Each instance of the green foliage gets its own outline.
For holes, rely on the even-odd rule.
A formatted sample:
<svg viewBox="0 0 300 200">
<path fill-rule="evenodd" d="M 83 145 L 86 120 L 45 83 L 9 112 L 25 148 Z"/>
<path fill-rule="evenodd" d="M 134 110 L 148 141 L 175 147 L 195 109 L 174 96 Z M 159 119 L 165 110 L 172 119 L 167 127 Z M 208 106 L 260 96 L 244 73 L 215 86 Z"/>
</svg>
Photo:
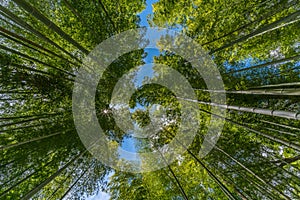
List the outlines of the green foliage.
<svg viewBox="0 0 300 200">
<path fill-rule="evenodd" d="M 300 147 L 299 94 L 299 2 L 285 0 L 279 1 L 203 0 L 161 0 L 153 5 L 153 13 L 148 19 L 150 25 L 176 29 L 190 36 L 209 52 L 221 73 L 226 91 L 209 91 L 203 79 L 190 63 L 178 55 L 161 48 L 159 56 L 154 57 L 154 74 L 162 72 L 158 64 L 168 65 L 183 75 L 194 89 L 200 114 L 197 118 L 200 126 L 192 143 L 184 154 L 168 167 L 152 172 L 134 174 L 113 170 L 94 158 L 85 148 L 76 132 L 72 114 L 72 91 L 75 77 L 82 63 L 82 59 L 98 44 L 115 34 L 139 27 L 140 19 L 138 15 L 146 6 L 146 1 L 128 0 L 113 1 L 103 0 L 78 1 L 74 0 L 9 0 L 1 2 L 0 42 L 0 199 L 85 199 L 101 191 L 110 193 L 110 199 L 130 200 L 153 199 L 194 199 L 300 199 L 299 177 L 300 163 L 299 151 Z M 180 113 L 182 106 L 174 93 L 167 88 L 156 84 L 146 84 L 139 88 L 132 96 L 129 103 L 133 110 L 131 118 L 141 128 L 166 120 L 157 133 L 150 130 L 146 139 L 135 139 L 135 148 L 137 152 L 159 151 L 173 140 L 182 121 Z M 128 135 L 116 123 L 113 116 L 114 111 L 110 104 L 114 88 L 120 78 L 129 73 L 129 84 L 133 84 L 136 74 L 129 71 L 135 67 L 145 64 L 146 52 L 142 49 L 121 56 L 107 68 L 98 84 L 95 106 L 99 123 L 115 148 L 114 155 L 118 156 L 117 148 L 121 147 Z M 209 125 L 213 126 L 218 124 L 210 124 L 212 106 L 223 106 L 211 104 L 211 95 L 227 92 L 227 104 L 233 106 L 226 110 L 227 116 L 216 116 L 226 122 L 217 144 L 207 156 L 201 159 L 198 155 Z M 155 160 L 144 160 L 142 167 L 150 167 Z M 157 46 L 162 45 L 169 38 L 161 38 Z M 129 165 L 125 159 L 119 165 Z M 155 119 L 150 116 L 161 116 Z M 155 80 L 155 76 L 147 78 Z M 154 105 L 160 105 L 153 110 Z M 180 145 L 182 141 L 175 141 Z"/>
</svg>

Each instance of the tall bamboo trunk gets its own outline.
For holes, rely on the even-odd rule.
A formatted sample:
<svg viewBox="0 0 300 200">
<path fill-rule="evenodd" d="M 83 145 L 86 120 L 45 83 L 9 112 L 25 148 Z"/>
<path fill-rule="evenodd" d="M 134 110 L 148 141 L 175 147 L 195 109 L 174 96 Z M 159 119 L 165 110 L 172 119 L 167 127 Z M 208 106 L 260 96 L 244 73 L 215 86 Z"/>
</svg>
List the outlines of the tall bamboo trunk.
<svg viewBox="0 0 300 200">
<path fill-rule="evenodd" d="M 19 142 L 15 144 L 11 144 L 3 146 L 0 146 L 0 151 L 11 148 L 16 147 L 22 146 L 22 145 L 31 143 L 32 142 L 38 141 L 51 137 L 59 135 L 63 133 L 64 132 L 66 131 L 61 132 L 62 131 L 58 132 L 44 136 L 39 137 L 28 140 L 23 142 Z M 67 131 L 69 130 L 65 130 Z"/>
<path fill-rule="evenodd" d="M 22 198 L 22 199 L 27 200 L 31 198 L 33 196 L 45 186 L 51 182 L 51 181 L 57 177 L 67 168 L 73 163 L 81 157 L 88 151 L 86 150 L 84 150 L 76 156 L 70 161 L 61 168 L 58 170 L 48 178 L 33 189 L 25 195 Z"/>
<path fill-rule="evenodd" d="M 212 54 L 216 52 L 220 51 L 236 44 L 247 40 L 269 32 L 296 22 L 300 20 L 299 19 L 298 16 L 300 15 L 300 11 L 297 11 L 293 13 L 274 22 L 258 29 L 249 34 L 242 37 L 229 43 L 224 45 L 221 47 L 211 51 L 209 54 Z"/>
<path fill-rule="evenodd" d="M 14 188 L 19 185 L 25 181 L 29 179 L 38 172 L 38 170 L 40 170 L 44 167 L 52 163 L 54 161 L 52 160 L 50 161 L 45 165 L 39 169 L 31 173 L 28 175 L 23 179 L 19 181 L 7 189 L 2 193 L 0 195 L 0 199 L 1 199 L 6 196 L 6 194 Z"/>
<path fill-rule="evenodd" d="M 244 71 L 255 69 L 261 68 L 269 66 L 273 66 L 278 64 L 287 63 L 285 62 L 290 62 L 300 59 L 300 55 L 296 55 L 291 57 L 278 60 L 275 60 L 267 63 L 261 64 L 254 66 L 246 68 L 241 69 L 226 73 L 227 74 L 231 74 Z"/>
<path fill-rule="evenodd" d="M 266 185 L 270 187 L 280 194 L 281 194 L 283 198 L 284 196 L 284 199 L 290 199 L 281 191 L 280 191 L 275 187 L 270 184 L 269 184 L 263 179 L 256 174 L 250 169 L 248 168 L 240 162 L 234 158 L 226 152 L 225 151 L 221 149 L 216 146 L 213 147 L 228 157 L 248 172 L 261 182 Z"/>
<path fill-rule="evenodd" d="M 195 89 L 196 91 L 200 91 L 216 93 L 236 94 L 255 95 L 266 95 L 285 96 L 299 96 L 300 94 L 300 89 L 294 88 L 283 88 L 279 89 L 266 89 L 248 90 L 232 90 L 228 91 L 222 90 L 215 90 L 199 89 Z"/>
<path fill-rule="evenodd" d="M 263 20 L 273 16 L 278 13 L 296 4 L 296 2 L 291 2 L 293 3 L 287 3 L 282 5 L 278 8 L 275 10 L 273 10 L 270 12 L 261 16 L 254 20 L 247 23 L 246 24 L 239 27 L 238 28 L 231 31 L 223 35 L 208 42 L 201 44 L 202 46 L 210 44 L 215 42 L 230 35 L 231 35 L 236 32 L 239 31 L 243 30 L 249 27 L 253 24 L 257 22 L 259 22 Z M 279 2 L 278 4 L 280 4 Z"/>
<path fill-rule="evenodd" d="M 94 163 L 92 163 L 86 168 L 88 169 L 85 169 L 77 179 L 68 189 L 60 198 L 60 200 L 63 200 L 69 193 L 73 188 L 79 181 L 91 168 Z"/>
<path fill-rule="evenodd" d="M 3 133 L 4 133 L 8 132 L 23 129 L 21 130 L 26 130 L 28 128 L 37 127 L 46 125 L 53 124 L 53 122 L 48 122 L 46 123 L 40 123 L 32 125 L 25 126 L 14 128 L 4 130 L 0 130 L 0 134 Z"/>
<path fill-rule="evenodd" d="M 79 67 L 80 66 L 76 63 L 69 60 L 46 48 L 32 41 L 27 39 L 24 37 L 10 31 L 2 27 L 0 27 L 0 31 L 10 36 L 20 40 L 21 41 L 23 41 L 31 45 L 36 47 L 37 48 L 54 56 L 57 58 L 61 59 L 71 64 L 77 66 L 75 67 Z"/>
<path fill-rule="evenodd" d="M 32 61 L 39 63 L 50 68 L 52 68 L 63 73 L 67 75 L 73 76 L 74 77 L 75 75 L 67 71 L 56 67 L 44 62 L 37 59 L 29 56 L 20 52 L 17 51 L 13 49 L 8 48 L 2 45 L 0 45 L 0 49 L 1 49 L 12 52 L 13 53 L 20 56 Z"/>
<path fill-rule="evenodd" d="M 252 107 L 248 107 L 229 105 L 219 104 L 210 102 L 206 102 L 197 100 L 183 98 L 177 97 L 178 99 L 182 99 L 188 101 L 197 103 L 205 105 L 215 106 L 221 108 L 239 111 L 252 113 L 257 114 L 267 115 L 275 117 L 279 117 L 288 119 L 292 119 L 299 120 L 300 118 L 300 113 L 296 112 L 285 111 L 279 110 L 275 110 L 265 109 Z"/>
<path fill-rule="evenodd" d="M 295 88 L 293 87 L 298 87 L 300 86 L 300 82 L 293 82 L 291 83 L 284 83 L 278 84 L 268 85 L 256 86 L 248 88 L 250 89 L 254 89 L 269 88 L 278 88 L 287 87 L 291 87 Z"/>
<path fill-rule="evenodd" d="M 188 198 L 186 193 L 183 188 L 175 173 L 174 172 L 171 167 L 166 160 L 164 156 L 158 148 L 156 148 L 156 151 L 159 152 L 159 153 L 163 159 L 163 160 L 167 165 L 168 169 L 171 173 L 173 177 L 174 178 L 176 183 L 175 183 L 177 186 L 180 192 L 181 193 L 184 200 L 188 200 L 190 198 Z M 173 179 L 170 176 L 171 180 Z"/>
<path fill-rule="evenodd" d="M 204 168 L 212 179 L 218 184 L 224 194 L 230 199 L 236 199 L 232 193 L 230 191 L 214 173 L 197 157 L 194 153 L 190 151 L 188 147 L 183 144 L 182 143 L 182 142 L 177 139 L 174 134 L 173 134 L 169 131 L 166 129 L 163 130 L 167 132 L 184 148 L 185 148 L 188 153 Z"/>
<path fill-rule="evenodd" d="M 80 13 L 78 13 L 78 12 L 72 5 L 68 0 L 63 0 L 63 4 L 64 2 L 65 4 L 72 12 L 81 22 L 83 26 L 84 25 L 87 24 L 83 17 L 82 17 Z M 93 28 L 88 27 L 90 31 L 91 31 L 93 35 L 97 35 Z"/>
<path fill-rule="evenodd" d="M 58 45 L 50 39 L 44 35 L 40 32 L 36 30 L 31 26 L 23 20 L 22 19 L 18 17 L 7 9 L 1 5 L 0 6 L 0 12 L 1 10 L 4 14 L 5 12 L 5 17 L 9 18 L 11 20 L 19 25 L 44 41 L 52 45 L 69 56 L 70 57 L 74 59 L 78 62 L 81 63 L 81 61 L 76 57 L 70 53 L 68 52 L 63 48 Z"/>
<path fill-rule="evenodd" d="M 29 119 L 16 122 L 13 122 L 5 124 L 0 125 L 0 128 L 7 127 L 9 126 L 21 124 L 34 121 L 42 119 L 48 118 L 48 116 L 39 116 L 41 117 L 37 117 Z"/>
<path fill-rule="evenodd" d="M 289 141 L 283 140 L 274 136 L 269 135 L 260 131 L 258 131 L 254 129 L 242 124 L 227 118 L 226 117 L 215 114 L 208 111 L 207 110 L 199 109 L 200 110 L 204 112 L 212 115 L 229 122 L 240 127 L 256 134 L 264 137 L 269 139 L 270 140 L 281 144 L 287 147 L 292 148 L 298 151 L 300 151 L 300 145 L 294 143 Z"/>
<path fill-rule="evenodd" d="M 68 42 L 76 47 L 84 53 L 87 54 L 90 52 L 87 50 L 74 40 L 66 33 L 50 20 L 41 13 L 34 7 L 25 1 L 21 0 L 13 0 L 14 2 L 25 10 L 33 16 L 38 20 L 45 24 L 49 29 L 55 32 Z"/>
<path fill-rule="evenodd" d="M 99 3 L 101 7 L 105 13 L 106 16 L 109 20 L 114 29 L 115 32 L 118 33 L 118 30 L 115 24 L 111 18 L 103 3 L 102 4 L 102 0 L 98 0 Z"/>
<path fill-rule="evenodd" d="M 18 119 L 22 118 L 22 119 L 26 118 L 30 118 L 40 116 L 46 117 L 47 116 L 55 116 L 65 114 L 61 112 L 59 113 L 46 113 L 38 114 L 30 115 L 16 116 L 12 116 L 0 117 L 0 120 L 7 120 Z"/>
<path fill-rule="evenodd" d="M 21 176 L 27 171 L 30 169 L 32 169 L 36 164 L 37 163 L 33 163 L 31 164 L 22 171 L 18 173 L 13 174 L 17 176 L 15 176 L 13 177 L 8 180 L 8 181 L 2 183 L 4 184 L 1 184 L 1 188 L 2 187 L 9 184 L 12 185 L 11 182 L 12 182 L 16 179 L 21 177 L 19 176 Z M 40 162 L 38 163 L 42 163 L 48 158 L 46 157 L 53 153 L 53 151 L 49 151 L 43 158 L 37 160 Z M 28 154 L 30 153 L 29 151 Z"/>
<path fill-rule="evenodd" d="M 260 120 L 261 122 L 270 124 L 281 127 L 294 130 L 300 131 L 300 128 L 293 127 L 288 125 L 282 124 L 277 123 L 268 121 L 266 120 Z"/>
<path fill-rule="evenodd" d="M 16 43 L 28 48 L 33 50 L 39 53 L 40 54 L 44 55 L 45 56 L 49 56 L 49 55 L 43 52 L 36 48 L 26 44 L 23 42 L 14 38 L 9 36 L 10 35 L 3 34 L 5 33 L 0 32 L 0 35 Z M 1 30 L 1 26 L 0 28 Z"/>
</svg>

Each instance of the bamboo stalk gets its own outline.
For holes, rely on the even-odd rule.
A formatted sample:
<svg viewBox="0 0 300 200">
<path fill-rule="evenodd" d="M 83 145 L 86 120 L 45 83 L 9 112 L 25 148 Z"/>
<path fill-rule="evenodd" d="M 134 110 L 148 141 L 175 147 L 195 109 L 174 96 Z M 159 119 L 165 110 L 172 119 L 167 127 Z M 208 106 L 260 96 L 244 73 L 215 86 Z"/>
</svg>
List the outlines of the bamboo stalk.
<svg viewBox="0 0 300 200">
<path fill-rule="evenodd" d="M 31 26 L 20 18 L 15 15 L 7 9 L 1 5 L 0 6 L 0 11 L 1 11 L 6 14 L 4 15 L 14 22 L 23 28 L 27 30 L 31 33 L 38 37 L 44 41 L 52 45 L 66 54 L 70 57 L 74 59 L 80 63 L 82 62 L 76 57 L 70 53 L 68 52 L 63 48 L 58 45 L 50 39 L 38 31 L 36 30 Z"/>
<path fill-rule="evenodd" d="M 209 54 L 212 54 L 225 49 L 236 44 L 247 40 L 255 37 L 266 33 L 277 29 L 288 25 L 292 23 L 294 23 L 298 21 L 297 17 L 300 15 L 300 11 L 297 11 L 293 13 L 274 22 L 265 26 L 254 31 L 249 34 L 242 37 L 229 43 L 224 45 L 221 47 L 211 51 Z"/>
<path fill-rule="evenodd" d="M 45 186 L 51 182 L 54 179 L 58 176 L 67 168 L 73 163 L 81 157 L 88 151 L 86 150 L 84 150 L 72 159 L 62 167 L 49 177 L 37 186 L 22 197 L 22 199 L 27 200 L 31 198 L 33 196 Z"/>
<path fill-rule="evenodd" d="M 0 117 L 0 120 L 10 120 L 15 119 L 26 118 L 30 118 L 38 116 L 55 116 L 60 115 L 65 113 L 59 112 L 61 113 L 49 113 L 37 114 L 31 115 L 15 116 L 10 116 Z"/>
<path fill-rule="evenodd" d="M 78 178 L 69 188 L 62 196 L 62 197 L 59 198 L 62 200 L 68 195 L 68 194 L 72 189 L 78 182 L 90 169 L 90 167 L 95 163 L 93 163 L 89 165 L 87 169 L 83 171 L 83 172 Z"/>
<path fill-rule="evenodd" d="M 29 56 L 20 52 L 17 51 L 13 49 L 8 48 L 2 45 L 0 45 L 0 48 L 4 50 L 9 51 L 15 54 L 28 59 L 30 60 L 41 64 L 54 69 L 63 73 L 67 75 L 73 76 L 74 77 L 75 75 L 69 72 L 62 69 L 56 67 L 44 62 L 37 59 Z"/>
<path fill-rule="evenodd" d="M 300 86 L 300 82 L 293 82 L 291 83 L 284 83 L 278 84 L 266 85 L 251 87 L 248 89 L 254 89 L 269 88 L 273 88 L 288 87 L 298 87 Z"/>
<path fill-rule="evenodd" d="M 198 109 L 200 110 L 207 113 L 222 119 L 238 126 L 245 129 L 250 131 L 251 132 L 256 133 L 256 134 L 264 137 L 272 141 L 277 142 L 286 146 L 294 149 L 298 151 L 300 151 L 300 145 L 294 143 L 290 141 L 283 140 L 279 138 L 277 138 L 256 130 L 240 123 L 234 121 L 227 118 L 210 112 L 202 109 Z"/>
<path fill-rule="evenodd" d="M 19 142 L 15 144 L 11 144 L 3 146 L 0 146 L 0 151 L 11 148 L 16 147 L 22 146 L 22 145 L 37 141 L 45 139 L 51 137 L 62 134 L 61 130 L 60 132 L 58 132 L 44 136 L 39 137 L 28 140 L 23 142 Z"/>
<path fill-rule="evenodd" d="M 66 61 L 71 64 L 76 66 L 79 67 L 79 65 L 74 62 L 71 61 L 46 48 L 30 40 L 26 39 L 26 38 L 16 34 L 17 33 L 14 33 L 2 27 L 0 27 L 0 31 L 15 38 L 25 42 L 42 50 L 58 58 Z"/>
<path fill-rule="evenodd" d="M 193 89 L 196 91 L 200 91 L 217 93 L 236 94 L 255 95 L 263 95 L 288 96 L 300 96 L 300 89 L 296 88 L 281 88 L 279 89 L 264 89 L 240 90 L 219 90 L 215 90 L 197 89 Z"/>
<path fill-rule="evenodd" d="M 171 173 L 176 182 L 177 185 L 182 195 L 182 197 L 186 200 L 188 200 L 189 199 L 181 184 L 179 180 L 170 166 L 161 152 L 157 149 L 156 149 L 159 153 L 163 159 L 163 160 L 167 165 L 168 169 Z"/>
<path fill-rule="evenodd" d="M 118 33 L 118 30 L 115 24 L 110 17 L 110 16 L 104 5 L 101 0 L 98 0 L 99 3 L 104 12 L 105 12 L 106 16 L 109 20 L 113 27 L 116 33 L 117 31 Z"/>
<path fill-rule="evenodd" d="M 10 187 L 0 194 L 0 198 L 2 198 L 10 191 L 14 188 L 30 178 L 40 170 L 44 167 L 47 166 L 53 162 L 55 160 L 52 160 L 50 161 L 45 165 L 41 167 L 37 170 L 33 172 L 27 176 L 23 179 L 19 181 L 15 184 Z"/>
<path fill-rule="evenodd" d="M 273 186 L 269 184 L 267 184 L 267 182 L 257 175 L 251 170 L 244 165 L 240 162 L 234 158 L 226 152 L 223 150 L 219 148 L 215 145 L 214 148 L 221 152 L 232 160 L 248 172 L 252 175 L 257 179 L 266 185 L 270 186 L 270 187 L 276 191 L 284 197 L 286 198 L 284 199 L 289 199 L 284 193 L 280 191 L 276 188 Z"/>
<path fill-rule="evenodd" d="M 52 194 L 48 196 L 47 199 L 48 200 L 52 199 L 53 195 L 61 188 L 62 183 L 66 182 L 67 179 L 71 177 L 78 167 L 79 166 L 74 166 L 72 169 L 72 170 L 68 176 L 63 180 L 58 182 L 59 186 L 51 193 Z"/>
<path fill-rule="evenodd" d="M 22 0 L 13 0 L 14 2 L 25 10 L 33 16 L 38 20 L 45 24 L 49 29 L 55 32 L 68 42 L 76 47 L 84 53 L 87 54 L 90 52 L 87 50 L 74 40 L 66 33 L 50 20 L 41 13 L 34 7 L 32 6 L 28 3 Z"/>
<path fill-rule="evenodd" d="M 9 183 L 10 183 L 14 180 L 20 177 L 21 176 L 27 171 L 32 168 L 35 164 L 36 163 L 33 163 L 28 166 L 30 167 L 28 167 L 24 170 L 22 172 L 16 173 L 18 175 L 15 175 L 12 179 L 10 176 L 10 180 L 7 181 L 3 183 L 0 187 L 2 187 L 2 188 Z M 50 151 L 41 159 L 38 159 L 39 163 L 42 163 L 45 158 L 48 158 L 46 157 L 53 153 L 54 152 Z M 28 153 L 30 153 L 29 151 Z"/>
<path fill-rule="evenodd" d="M 25 123 L 30 122 L 37 120 L 44 119 L 48 117 L 49 116 L 43 116 L 45 117 L 41 116 L 39 117 L 37 117 L 29 119 L 16 122 L 9 123 L 0 125 L 0 129 L 1 128 L 14 125 Z"/>
<path fill-rule="evenodd" d="M 264 15 L 260 16 L 260 17 L 245 24 L 217 38 L 212 39 L 212 40 L 205 43 L 201 44 L 202 46 L 210 44 L 215 42 L 230 35 L 231 35 L 236 32 L 244 29 L 257 22 L 259 22 L 263 20 L 268 18 L 269 17 L 273 16 L 279 12 L 288 8 L 292 6 L 296 5 L 296 2 L 292 2 L 294 3 L 287 3 L 282 5 L 277 9 L 270 12 Z M 278 4 L 280 4 L 279 2 Z"/>
<path fill-rule="evenodd" d="M 49 56 L 49 55 L 41 51 L 40 50 L 33 47 L 22 42 L 21 41 L 11 37 L 10 36 L 0 32 L 0 36 L 1 34 L 4 38 L 5 37 L 10 40 L 15 42 L 16 43 L 28 48 L 33 50 L 43 55 L 48 56 Z M 1 26 L 0 28 L 1 30 Z"/>
<path fill-rule="evenodd" d="M 230 199 L 236 199 L 232 193 L 229 190 L 219 179 L 215 174 L 213 174 L 211 170 L 206 166 L 205 165 L 199 158 L 188 149 L 188 147 L 184 146 L 171 132 L 166 129 L 163 129 L 167 132 L 184 148 L 185 148 L 190 155 L 206 170 L 209 175 L 219 186 L 224 194 Z"/>
<path fill-rule="evenodd" d="M 278 64 L 282 64 L 287 62 L 291 62 L 299 59 L 300 57 L 300 55 L 295 55 L 297 56 L 294 56 L 287 58 L 282 59 L 273 61 L 267 63 L 261 64 L 246 68 L 241 69 L 226 73 L 227 74 L 231 74 L 244 71 L 255 69 L 261 68 L 269 66 L 273 66 Z"/>
<path fill-rule="evenodd" d="M 260 120 L 261 122 L 270 124 L 281 127 L 294 130 L 300 131 L 300 128 L 298 128 L 290 126 L 283 124 L 276 123 L 264 120 Z"/>
<path fill-rule="evenodd" d="M 230 105 L 219 104 L 210 102 L 206 102 L 197 100 L 183 98 L 177 97 L 178 99 L 182 99 L 188 101 L 198 103 L 200 104 L 214 106 L 225 109 L 234 110 L 245 112 L 253 113 L 256 114 L 269 115 L 275 117 L 279 117 L 283 118 L 290 119 L 300 120 L 300 113 L 296 112 L 285 111 L 279 110 L 274 110 L 266 109 L 251 107 L 246 107 Z"/>
</svg>

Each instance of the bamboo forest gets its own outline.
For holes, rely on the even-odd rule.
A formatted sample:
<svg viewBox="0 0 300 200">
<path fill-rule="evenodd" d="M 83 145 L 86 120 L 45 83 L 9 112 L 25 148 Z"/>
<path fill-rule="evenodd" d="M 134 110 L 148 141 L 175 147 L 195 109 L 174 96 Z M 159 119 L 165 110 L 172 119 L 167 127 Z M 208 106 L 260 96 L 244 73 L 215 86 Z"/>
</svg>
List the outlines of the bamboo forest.
<svg viewBox="0 0 300 200">
<path fill-rule="evenodd" d="M 46 0 L 0 0 L 0 200 L 35 199 L 139 200 L 146 199 L 153 200 L 252 199 L 257 200 L 300 199 L 300 0 Z"/>
</svg>

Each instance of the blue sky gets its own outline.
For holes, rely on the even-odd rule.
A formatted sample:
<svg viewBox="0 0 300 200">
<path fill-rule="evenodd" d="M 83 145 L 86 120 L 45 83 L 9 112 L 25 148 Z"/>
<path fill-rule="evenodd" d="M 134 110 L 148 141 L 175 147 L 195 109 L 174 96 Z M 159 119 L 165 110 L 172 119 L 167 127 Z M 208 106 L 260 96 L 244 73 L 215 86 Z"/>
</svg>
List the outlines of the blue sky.
<svg viewBox="0 0 300 200">
<path fill-rule="evenodd" d="M 104 192 L 99 192 L 98 195 L 95 195 L 88 198 L 90 200 L 109 200 L 110 196 L 110 195 Z"/>
<path fill-rule="evenodd" d="M 144 26 L 149 27 L 149 25 L 147 21 L 147 17 L 148 15 L 153 13 L 152 10 L 152 4 L 158 1 L 159 0 L 147 0 L 146 3 L 147 5 L 145 10 L 139 14 L 141 21 L 140 26 Z M 152 63 L 153 61 L 153 57 L 157 55 L 159 55 L 159 50 L 155 49 L 145 49 L 145 52 L 147 52 L 147 57 L 143 60 L 147 63 Z M 143 79 L 143 77 L 152 75 L 151 71 L 153 70 L 148 68 L 144 69 L 142 68 L 138 73 L 137 84 L 140 85 Z M 134 139 L 126 139 L 122 144 L 122 148 L 125 150 L 133 152 L 135 151 L 134 143 Z M 109 200 L 111 196 L 107 193 L 103 192 L 99 192 L 98 195 L 96 195 L 86 198 L 89 200 Z"/>
<path fill-rule="evenodd" d="M 143 85 L 142 83 L 145 77 L 152 77 L 154 72 L 153 73 L 152 64 L 151 66 L 147 65 L 148 66 L 140 67 L 140 68 L 137 73 L 135 83 L 136 87 L 139 87 Z M 141 21 L 140 26 L 144 26 L 149 27 L 149 25 L 147 21 L 147 17 L 148 15 L 153 13 L 152 10 L 152 4 L 158 1 L 159 0 L 147 0 L 146 3 L 147 4 L 146 8 L 143 12 L 139 14 Z M 123 149 L 130 152 L 136 152 L 135 144 L 135 140 L 134 138 L 126 137 L 122 143 L 121 145 L 122 149 Z M 146 64 L 153 63 L 154 61 L 154 56 L 158 56 L 160 53 L 158 49 L 152 48 L 147 48 L 143 50 L 147 53 L 146 59 L 145 57 L 144 60 Z M 135 109 L 131 109 L 131 112 L 133 112 L 137 109 L 142 109 L 144 108 L 140 105 L 136 105 L 138 106 Z"/>
<path fill-rule="evenodd" d="M 147 5 L 145 10 L 139 14 L 139 15 L 141 19 L 141 21 L 140 26 L 144 26 L 149 27 L 149 25 L 147 21 L 147 17 L 148 15 L 153 13 L 152 7 L 152 3 L 153 4 L 157 2 L 159 1 L 157 0 L 146 0 L 146 5 Z"/>
</svg>

